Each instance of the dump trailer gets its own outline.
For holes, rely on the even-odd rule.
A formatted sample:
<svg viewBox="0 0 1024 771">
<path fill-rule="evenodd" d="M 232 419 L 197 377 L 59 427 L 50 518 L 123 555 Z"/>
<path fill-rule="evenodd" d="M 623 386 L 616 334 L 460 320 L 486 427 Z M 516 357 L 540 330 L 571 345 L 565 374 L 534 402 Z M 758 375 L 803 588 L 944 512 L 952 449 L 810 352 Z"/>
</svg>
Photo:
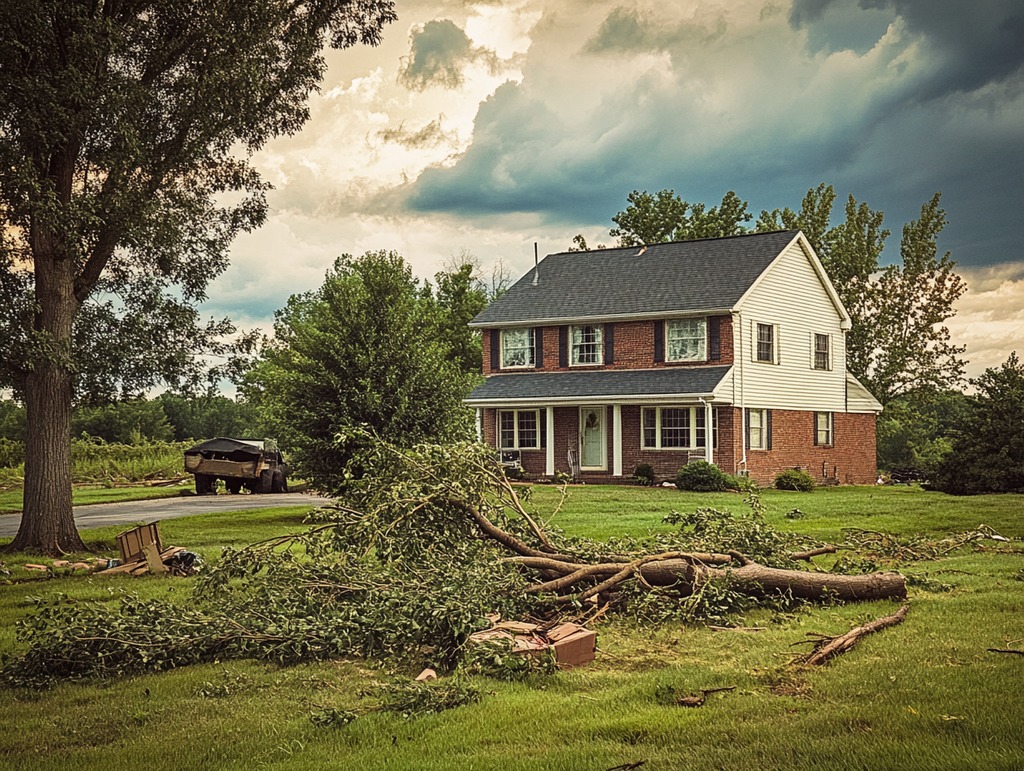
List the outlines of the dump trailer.
<svg viewBox="0 0 1024 771">
<path fill-rule="evenodd" d="M 194 475 L 196 494 L 216 493 L 216 481 L 223 478 L 227 491 L 238 495 L 243 487 L 254 493 L 287 493 L 287 465 L 275 442 L 271 440 L 237 439 L 221 437 L 202 442 L 185 451 L 184 458 L 185 471 Z"/>
</svg>

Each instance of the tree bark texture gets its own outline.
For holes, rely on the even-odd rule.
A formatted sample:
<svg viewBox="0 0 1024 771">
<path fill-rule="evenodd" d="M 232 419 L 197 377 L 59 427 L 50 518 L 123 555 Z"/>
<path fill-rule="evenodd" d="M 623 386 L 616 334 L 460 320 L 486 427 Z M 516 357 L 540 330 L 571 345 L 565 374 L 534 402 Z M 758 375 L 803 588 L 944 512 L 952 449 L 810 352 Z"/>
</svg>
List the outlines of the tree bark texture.
<svg viewBox="0 0 1024 771">
<path fill-rule="evenodd" d="M 831 598 L 850 601 L 898 598 L 906 598 L 906 580 L 898 573 L 883 572 L 864 575 L 845 575 L 772 568 L 737 557 L 738 566 L 733 567 L 721 566 L 721 554 L 694 554 L 685 557 L 646 561 L 641 563 L 609 563 L 591 565 L 548 558 L 519 557 L 512 560 L 529 568 L 559 573 L 563 575 L 531 589 L 531 593 L 560 591 L 577 588 L 582 579 L 603 581 L 621 575 L 638 574 L 648 585 L 661 587 L 676 586 L 685 594 L 711 580 L 731 580 L 734 586 L 748 594 L 788 593 L 797 598 L 816 600 Z"/>
<path fill-rule="evenodd" d="M 72 378 L 70 353 L 73 323 L 78 304 L 74 294 L 75 262 L 69 254 L 61 254 L 54 234 L 36 226 L 31 235 L 34 256 L 37 311 L 35 326 L 39 348 L 25 381 L 25 392 L 27 425 L 23 511 L 18 533 L 8 548 L 13 551 L 32 550 L 54 555 L 86 549 L 74 523 L 72 504 L 71 440 Z"/>
<path fill-rule="evenodd" d="M 821 665 L 852 648 L 862 637 L 901 623 L 904 619 L 909 610 L 909 605 L 904 605 L 891 615 L 876 620 L 855 628 L 840 636 L 822 638 L 816 646 L 814 651 L 803 658 L 802 663 L 809 665 Z"/>
</svg>

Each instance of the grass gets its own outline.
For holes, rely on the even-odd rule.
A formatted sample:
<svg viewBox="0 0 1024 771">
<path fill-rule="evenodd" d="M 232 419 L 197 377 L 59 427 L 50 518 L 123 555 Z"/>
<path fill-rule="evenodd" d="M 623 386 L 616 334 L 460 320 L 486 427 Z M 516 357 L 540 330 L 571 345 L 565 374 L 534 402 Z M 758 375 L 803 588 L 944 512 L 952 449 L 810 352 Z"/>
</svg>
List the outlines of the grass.
<svg viewBox="0 0 1024 771">
<path fill-rule="evenodd" d="M 826 667 L 808 672 L 788 665 L 808 631 L 835 634 L 893 610 L 890 602 L 826 606 L 778 616 L 760 610 L 743 620 L 763 632 L 717 631 L 698 626 L 637 629 L 613 622 L 599 626 L 601 655 L 589 666 L 520 685 L 479 680 L 490 695 L 477 704 L 414 721 L 373 713 L 342 729 L 315 728 L 308 713 L 321 707 L 355 708 L 368 702 L 361 694 L 377 675 L 359 662 L 331 662 L 284 668 L 249 662 L 227 662 L 114 681 L 66 684 L 47 691 L 0 691 L 0 766 L 23 769 L 122 768 L 196 768 L 535 769 L 601 769 L 645 760 L 644 769 L 709 768 L 1018 768 L 1024 766 L 1018 717 L 1024 712 L 1020 657 L 987 653 L 989 647 L 1024 647 L 1024 559 L 1018 542 L 1008 549 L 966 549 L 941 561 L 915 564 L 909 572 L 943 581 L 950 591 L 911 590 L 912 611 L 904 624 L 873 636 Z M 955 499 L 912 488 L 838 488 L 808 494 L 765 492 L 769 519 L 782 528 L 834 539 L 845 525 L 937 537 L 987 524 L 1009 538 L 1024 536 L 1023 495 Z M 657 530 L 666 511 L 706 505 L 743 510 L 739 495 L 697 495 L 668 490 L 593 486 L 576 489 L 554 521 L 569 532 L 607 537 Z M 192 579 L 104 578 L 91 576 L 0 586 L 0 651 L 17 650 L 10 627 L 31 609 L 26 597 L 61 591 L 80 598 L 107 599 L 123 590 L 186 601 Z M 164 538 L 215 559 L 221 545 L 250 542 L 298 527 L 304 507 L 170 519 L 160 525 Z M 654 696 L 660 685 L 685 692 L 732 684 L 737 690 L 713 695 L 699 710 L 663 705 Z M 96 547 L 112 544 L 114 528 L 85 531 L 86 539 Z M 532 498 L 542 512 L 556 500 L 554 489 L 537 487 Z M 784 514 L 797 507 L 807 516 L 791 521 Z"/>
<path fill-rule="evenodd" d="M 769 521 L 777 527 L 826 540 L 839 540 L 843 526 L 897 533 L 916 533 L 935 536 L 973 529 L 982 523 L 1009 537 L 1024 535 L 1024 520 L 1021 516 L 1021 495 L 983 495 L 961 498 L 910 486 L 850 486 L 818 489 L 810 493 L 770 490 L 761 491 Z M 737 512 L 747 510 L 740 493 L 682 493 L 673 488 L 641 488 L 622 486 L 569 487 L 569 495 L 553 523 L 572 534 L 601 538 L 626 535 L 640 535 L 650 530 L 669 530 L 669 526 L 661 524 L 661 518 L 669 511 L 708 506 Z M 531 489 L 531 500 L 540 512 L 553 510 L 559 498 L 558 489 L 551 486 L 536 486 Z M 797 508 L 806 515 L 796 520 L 785 519 L 785 513 Z"/>
<path fill-rule="evenodd" d="M 179 484 L 165 487 L 144 487 L 140 486 L 112 487 L 100 485 L 76 485 L 73 489 L 73 506 L 172 497 L 192 493 L 192 477 Z M 23 492 L 21 488 L 9 490 L 0 491 L 0 515 L 21 513 L 22 501 Z"/>
</svg>

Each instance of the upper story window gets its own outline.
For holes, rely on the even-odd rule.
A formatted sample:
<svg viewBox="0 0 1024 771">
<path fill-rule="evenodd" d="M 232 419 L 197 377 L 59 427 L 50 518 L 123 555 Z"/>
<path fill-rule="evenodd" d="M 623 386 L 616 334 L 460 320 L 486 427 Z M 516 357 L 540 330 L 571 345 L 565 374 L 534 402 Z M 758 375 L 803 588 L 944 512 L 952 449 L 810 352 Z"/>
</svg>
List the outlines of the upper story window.
<svg viewBox="0 0 1024 771">
<path fill-rule="evenodd" d="M 602 327 L 598 325 L 584 325 L 570 327 L 570 365 L 598 365 L 603 363 Z"/>
<path fill-rule="evenodd" d="M 501 368 L 523 368 L 535 366 L 535 341 L 533 328 L 521 328 L 517 329 L 501 329 Z"/>
<path fill-rule="evenodd" d="M 665 327 L 665 333 L 667 345 L 667 355 L 666 360 L 671 362 L 706 361 L 707 330 L 706 319 L 698 319 L 680 319 L 667 321 Z"/>
<path fill-rule="evenodd" d="M 815 333 L 813 336 L 813 368 L 817 370 L 831 370 L 831 354 L 830 335 L 826 334 Z"/>
<path fill-rule="evenodd" d="M 777 326 L 770 324 L 756 323 L 756 340 L 755 359 L 760 362 L 777 363 L 776 344 L 777 346 Z"/>
</svg>

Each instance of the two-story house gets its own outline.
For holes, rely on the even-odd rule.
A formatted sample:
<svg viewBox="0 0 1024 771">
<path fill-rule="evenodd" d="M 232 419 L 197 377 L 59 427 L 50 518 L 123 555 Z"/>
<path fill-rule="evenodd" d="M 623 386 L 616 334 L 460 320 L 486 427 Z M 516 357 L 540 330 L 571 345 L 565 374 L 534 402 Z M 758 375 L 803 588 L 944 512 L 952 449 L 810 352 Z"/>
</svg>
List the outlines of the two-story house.
<svg viewBox="0 0 1024 771">
<path fill-rule="evenodd" d="M 574 472 L 583 481 L 629 481 L 637 464 L 650 463 L 659 479 L 671 479 L 690 459 L 705 458 L 730 474 L 747 474 L 760 483 L 770 483 L 779 471 L 796 467 L 846 483 L 873 483 L 876 473 L 875 420 L 882 407 L 846 369 L 845 336 L 851 321 L 806 237 L 797 230 L 549 255 L 470 323 L 482 330 L 485 382 L 472 391 L 466 403 L 477 408 L 478 429 L 483 440 L 515 458 L 532 477 Z"/>
</svg>

